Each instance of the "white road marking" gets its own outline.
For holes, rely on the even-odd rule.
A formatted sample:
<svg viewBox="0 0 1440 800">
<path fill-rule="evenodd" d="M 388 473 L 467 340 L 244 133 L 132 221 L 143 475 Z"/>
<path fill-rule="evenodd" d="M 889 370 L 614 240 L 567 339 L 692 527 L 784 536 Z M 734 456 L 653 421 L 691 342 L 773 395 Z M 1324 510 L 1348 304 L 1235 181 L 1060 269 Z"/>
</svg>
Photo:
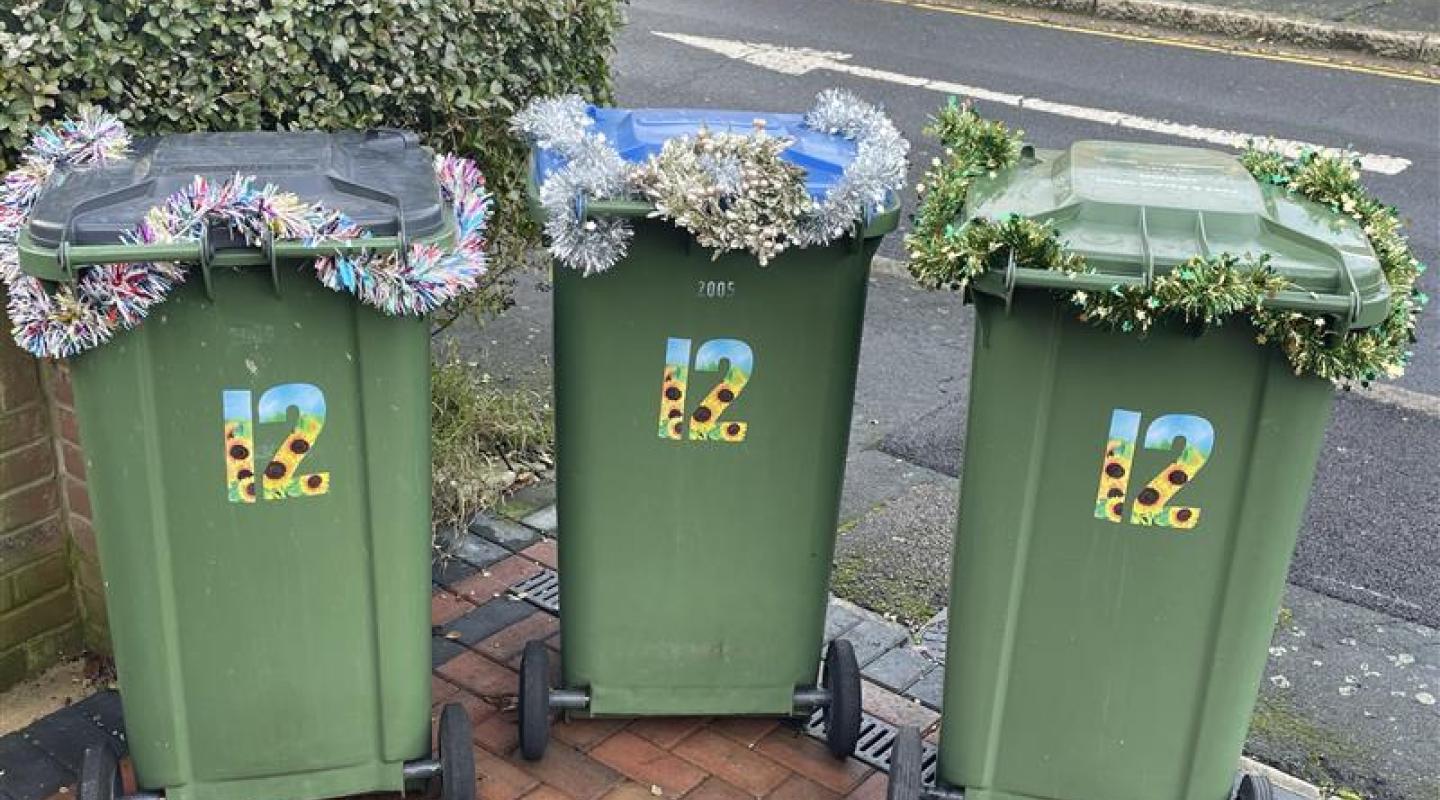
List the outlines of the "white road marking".
<svg viewBox="0 0 1440 800">
<path fill-rule="evenodd" d="M 1251 141 L 1262 142 L 1292 157 L 1307 149 L 1340 153 L 1339 149 L 1306 142 L 1145 117 L 1124 112 L 1086 107 L 947 81 L 931 79 L 849 63 L 853 56 L 849 53 L 739 41 L 672 32 L 652 31 L 654 35 L 783 74 L 803 75 L 816 70 L 826 70 L 868 79 L 977 99 L 1037 112 L 1171 136 L 1187 140 L 1242 149 Z M 1388 175 L 1398 174 L 1410 166 L 1412 161 L 1403 157 L 1365 153 L 1358 156 L 1365 171 Z"/>
</svg>

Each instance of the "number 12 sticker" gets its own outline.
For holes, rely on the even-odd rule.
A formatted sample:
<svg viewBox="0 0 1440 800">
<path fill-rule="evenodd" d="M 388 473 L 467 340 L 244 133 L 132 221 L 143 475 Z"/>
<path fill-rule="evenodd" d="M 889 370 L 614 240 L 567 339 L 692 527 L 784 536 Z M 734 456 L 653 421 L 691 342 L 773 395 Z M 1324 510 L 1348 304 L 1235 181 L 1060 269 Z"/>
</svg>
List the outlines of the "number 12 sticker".
<svg viewBox="0 0 1440 800">
<path fill-rule="evenodd" d="M 292 383 L 274 386 L 262 393 L 258 403 L 258 419 L 261 424 L 286 422 L 291 408 L 298 410 L 297 421 L 276 452 L 266 463 L 260 475 L 260 486 L 266 500 L 327 494 L 329 487 L 329 472 L 298 474 L 299 465 L 317 441 L 325 422 L 326 406 L 323 392 L 313 384 Z M 254 503 L 257 497 L 255 458 L 254 452 L 256 415 L 252 411 L 252 393 L 247 390 L 227 390 L 222 393 L 223 420 L 227 490 L 229 502 Z"/>
<path fill-rule="evenodd" d="M 1157 418 L 1147 427 L 1144 442 L 1145 449 L 1171 451 L 1177 439 L 1183 439 L 1184 445 L 1179 455 L 1140 490 L 1131 509 L 1130 522 L 1137 525 L 1193 529 L 1199 521 L 1202 509 L 1190 507 L 1168 507 L 1169 501 L 1202 470 L 1214 447 L 1214 430 L 1210 422 L 1199 416 L 1184 414 L 1169 414 Z M 1132 465 L 1142 417 L 1141 413 L 1124 409 L 1114 409 L 1103 458 L 1095 510 L 1096 518 L 1118 523 L 1122 520 L 1130 484 Z"/>
<path fill-rule="evenodd" d="M 737 339 L 713 339 L 703 343 L 695 353 L 693 372 L 720 372 L 723 362 L 726 366 L 722 378 L 708 393 L 688 418 L 689 440 L 696 441 L 740 442 L 744 440 L 748 429 L 747 423 L 735 420 L 720 420 L 721 416 L 743 391 L 754 371 L 754 355 L 748 344 Z M 663 439 L 681 440 L 686 426 L 686 401 L 692 349 L 690 339 L 668 338 L 660 399 L 658 435 Z"/>
</svg>

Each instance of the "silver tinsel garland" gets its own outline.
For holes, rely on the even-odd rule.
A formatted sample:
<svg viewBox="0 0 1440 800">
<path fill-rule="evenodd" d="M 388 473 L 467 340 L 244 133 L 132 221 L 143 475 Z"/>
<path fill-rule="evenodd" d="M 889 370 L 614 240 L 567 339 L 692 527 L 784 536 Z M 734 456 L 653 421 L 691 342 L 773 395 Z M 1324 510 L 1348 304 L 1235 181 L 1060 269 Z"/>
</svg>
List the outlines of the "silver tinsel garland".
<svg viewBox="0 0 1440 800">
<path fill-rule="evenodd" d="M 567 159 L 565 166 L 549 175 L 540 188 L 540 202 L 546 213 L 545 231 L 550 241 L 550 252 L 563 264 L 589 275 L 607 270 L 620 261 L 627 252 L 632 230 L 628 221 L 621 219 L 587 220 L 583 212 L 586 199 L 620 197 L 627 193 L 630 166 L 594 127 L 583 98 L 571 95 L 535 101 L 513 118 L 511 125 L 513 130 L 526 136 L 542 148 L 556 151 Z"/>
<path fill-rule="evenodd" d="M 843 236 L 851 226 L 865 218 L 866 211 L 882 211 L 889 196 L 898 192 L 905 182 L 909 145 L 892 122 L 877 108 L 844 89 L 829 89 L 818 94 L 815 105 L 804 117 L 806 127 L 857 141 L 856 157 L 845 168 L 841 178 L 829 191 L 812 214 L 801 220 L 798 234 L 800 246 L 823 245 Z"/>
<path fill-rule="evenodd" d="M 512 119 L 511 128 L 543 149 L 554 150 L 566 159 L 566 165 L 550 174 L 540 188 L 540 202 L 546 213 L 545 231 L 551 242 L 550 251 L 560 263 L 588 275 L 610 269 L 625 256 L 633 230 L 625 219 L 586 220 L 583 206 L 588 199 L 619 199 L 634 194 L 630 179 L 635 166 L 627 163 L 594 127 L 583 98 L 572 95 L 534 101 Z M 824 197 L 796 221 L 793 246 L 825 245 L 844 236 L 871 211 L 879 211 L 904 184 L 909 144 L 883 112 L 844 89 L 831 89 L 819 93 L 814 107 L 804 116 L 805 127 L 856 141 L 856 155 Z M 701 165 L 718 186 L 740 192 L 739 164 L 717 159 Z"/>
</svg>

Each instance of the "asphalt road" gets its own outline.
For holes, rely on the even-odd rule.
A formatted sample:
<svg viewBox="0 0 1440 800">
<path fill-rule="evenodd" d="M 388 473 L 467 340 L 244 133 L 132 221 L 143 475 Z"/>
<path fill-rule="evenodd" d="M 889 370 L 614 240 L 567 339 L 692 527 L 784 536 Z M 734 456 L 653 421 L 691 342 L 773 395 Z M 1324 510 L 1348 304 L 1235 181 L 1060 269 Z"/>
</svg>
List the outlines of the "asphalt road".
<svg viewBox="0 0 1440 800">
<path fill-rule="evenodd" d="M 1269 137 L 1280 137 L 1408 159 L 1410 165 L 1394 175 L 1367 173 L 1369 184 L 1407 217 L 1421 260 L 1436 263 L 1440 239 L 1440 86 L 1368 74 L 1031 26 L 868 0 L 633 0 L 615 64 L 620 105 L 802 111 L 821 89 L 840 84 L 883 104 L 914 142 L 912 179 L 936 151 L 920 130 L 946 94 L 911 78 L 945 81 L 1062 103 Z M 1341 397 L 1328 437 L 1291 581 L 1317 592 L 1414 622 L 1440 628 L 1440 483 L 1433 478 L 1440 461 L 1440 317 L 1434 308 L 1424 317 L 1414 365 L 1399 385 L 1409 393 L 1409 409 L 1359 396 Z M 960 421 L 955 395 L 924 384 L 936 376 L 906 372 L 915 339 L 901 335 L 893 357 L 870 358 L 860 373 L 861 393 L 872 387 L 878 407 L 906 408 L 911 417 L 890 422 L 907 433 L 896 455 L 938 471 L 956 475 Z M 980 112 L 1019 127 L 1040 147 L 1060 147 L 1084 137 L 1195 145 L 1181 138 L 981 101 Z M 828 52 L 823 61 L 883 72 L 817 67 L 804 55 L 733 58 L 734 41 Z M 962 357 L 943 384 L 962 388 L 968 380 L 968 361 Z M 1440 294 L 1440 270 L 1430 270 L 1421 283 L 1432 296 Z M 707 37 L 709 44 L 685 43 L 660 33 Z M 957 308 L 949 324 L 968 326 L 968 313 Z M 899 236 L 891 236 L 884 251 L 899 258 Z M 874 340 L 873 322 L 867 328 L 867 349 Z M 916 394 L 934 397 L 928 407 Z"/>
</svg>

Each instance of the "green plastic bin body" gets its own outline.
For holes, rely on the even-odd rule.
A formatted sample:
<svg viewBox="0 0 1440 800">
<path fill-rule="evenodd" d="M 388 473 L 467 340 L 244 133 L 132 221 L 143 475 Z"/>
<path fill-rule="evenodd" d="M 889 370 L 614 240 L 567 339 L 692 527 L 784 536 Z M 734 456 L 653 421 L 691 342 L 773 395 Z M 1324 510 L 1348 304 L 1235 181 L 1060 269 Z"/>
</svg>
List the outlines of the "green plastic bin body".
<svg viewBox="0 0 1440 800">
<path fill-rule="evenodd" d="M 991 273 L 978 284 L 972 382 L 954 562 L 938 779 L 974 800 L 1228 800 L 1334 396 L 1329 382 L 1295 375 L 1278 347 L 1258 345 L 1248 323 L 1238 319 L 1202 335 L 1176 327 L 1155 328 L 1145 337 L 1107 331 L 1078 320 L 1075 306 L 1043 289 L 1026 288 L 1023 272 L 1007 305 L 1003 276 Z M 1317 293 L 1289 301 L 1328 304 L 1352 291 L 1345 270 L 1366 286 L 1366 248 L 1350 247 L 1352 230 L 1323 211 L 1258 187 L 1230 156 L 1180 148 L 1079 143 L 1067 154 L 1051 153 L 976 187 L 969 200 L 975 215 L 995 218 L 1014 212 L 1053 220 L 1066 240 L 1103 271 L 1080 281 L 1109 281 L 1165 269 L 1219 241 L 1256 243 L 1252 250 L 1276 253 L 1276 266 Z"/>
<path fill-rule="evenodd" d="M 212 268 L 210 295 L 197 269 L 137 328 L 70 361 L 129 745 L 140 787 L 174 800 L 301 800 L 403 789 L 402 764 L 430 755 L 429 550 L 429 334 L 425 320 L 387 316 L 321 284 L 304 262 L 265 267 Z M 222 160 L 228 149 L 181 136 L 153 159 L 163 195 L 165 154 L 207 152 Z M 291 177 L 313 152 L 287 152 L 283 142 L 269 142 L 270 157 L 290 156 Z M 75 174 L 89 186 L 131 177 Z M 416 148 L 418 169 L 429 170 L 429 158 Z"/>
<path fill-rule="evenodd" d="M 748 255 L 728 255 L 716 260 L 667 222 L 639 221 L 629 257 L 608 272 L 588 277 L 557 266 L 554 295 L 559 541 L 564 637 L 563 684 L 588 690 L 592 715 L 792 714 L 794 690 L 816 684 L 870 265 L 879 237 L 786 253 L 764 268 Z M 716 410 L 708 426 L 695 420 L 702 406 Z"/>
</svg>

